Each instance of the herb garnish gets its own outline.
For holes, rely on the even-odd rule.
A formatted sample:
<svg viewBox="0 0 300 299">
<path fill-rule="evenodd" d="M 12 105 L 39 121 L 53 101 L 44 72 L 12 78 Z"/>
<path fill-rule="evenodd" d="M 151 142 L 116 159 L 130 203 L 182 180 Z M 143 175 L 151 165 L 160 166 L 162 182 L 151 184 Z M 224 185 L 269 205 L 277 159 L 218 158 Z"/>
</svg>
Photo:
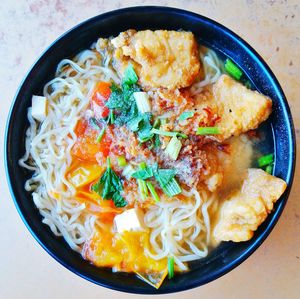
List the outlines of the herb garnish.
<svg viewBox="0 0 300 299">
<path fill-rule="evenodd" d="M 155 163 L 155 164 L 151 166 L 147 166 L 135 172 L 130 176 L 132 177 L 141 180 L 145 180 L 154 177 L 162 189 L 164 193 L 170 197 L 171 197 L 178 194 L 182 191 L 175 178 L 176 172 L 174 169 L 159 169 L 157 163 Z"/>
<path fill-rule="evenodd" d="M 150 132 L 152 128 L 151 122 L 152 118 L 152 113 L 140 113 L 137 106 L 133 93 L 140 90 L 137 84 L 138 78 L 132 66 L 133 65 L 129 65 L 125 72 L 121 88 L 116 85 L 117 84 L 112 84 L 111 89 L 111 94 L 109 99 L 104 103 L 109 109 L 113 109 L 117 111 L 117 114 L 115 114 L 115 124 L 119 126 L 126 125 L 128 129 L 132 131 L 137 133 L 139 141 L 142 143 L 147 141 L 153 138 L 154 134 Z"/>
<path fill-rule="evenodd" d="M 127 203 L 124 198 L 120 195 L 120 193 L 123 189 L 122 184 L 120 179 L 111 167 L 110 159 L 108 156 L 107 161 L 107 166 L 106 170 L 97 183 L 92 186 L 92 190 L 99 194 L 103 199 L 111 199 L 113 200 L 116 207 L 123 207 L 127 205 Z"/>
</svg>

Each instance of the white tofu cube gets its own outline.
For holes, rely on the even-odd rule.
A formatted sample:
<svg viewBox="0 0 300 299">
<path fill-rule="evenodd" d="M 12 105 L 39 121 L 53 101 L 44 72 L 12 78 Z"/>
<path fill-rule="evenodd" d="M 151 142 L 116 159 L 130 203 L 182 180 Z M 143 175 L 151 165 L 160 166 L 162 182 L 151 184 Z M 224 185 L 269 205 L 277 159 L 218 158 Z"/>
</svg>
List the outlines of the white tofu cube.
<svg viewBox="0 0 300 299">
<path fill-rule="evenodd" d="M 39 96 L 33 95 L 32 98 L 32 117 L 41 122 L 46 118 L 47 114 L 47 107 L 48 103 L 47 98 L 43 96 Z"/>
<path fill-rule="evenodd" d="M 116 229 L 118 233 L 121 233 L 125 231 L 137 231 L 144 230 L 143 219 L 143 213 L 140 209 L 136 208 L 131 209 L 127 210 L 126 211 L 119 215 L 115 216 L 114 221 Z"/>
</svg>

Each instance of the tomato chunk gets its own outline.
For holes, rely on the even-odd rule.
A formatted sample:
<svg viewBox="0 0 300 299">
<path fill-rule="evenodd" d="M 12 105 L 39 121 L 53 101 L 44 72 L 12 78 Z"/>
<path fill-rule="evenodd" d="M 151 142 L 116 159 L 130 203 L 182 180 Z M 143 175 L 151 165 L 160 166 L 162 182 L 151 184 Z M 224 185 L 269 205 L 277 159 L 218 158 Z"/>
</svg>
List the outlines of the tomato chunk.
<svg viewBox="0 0 300 299">
<path fill-rule="evenodd" d="M 92 97 L 92 103 L 93 109 L 95 113 L 98 117 L 107 117 L 109 114 L 109 109 L 105 106 L 105 102 L 109 99 L 111 92 L 110 88 L 111 84 L 112 83 L 106 82 L 98 82 L 94 90 Z"/>
<path fill-rule="evenodd" d="M 97 162 L 97 154 L 101 153 L 106 158 L 109 154 L 110 147 L 112 140 L 110 135 L 106 133 L 104 135 L 100 142 L 96 142 L 100 131 L 95 129 L 90 126 L 86 120 L 79 120 L 75 129 L 75 133 L 77 136 L 77 140 L 73 146 L 71 151 L 72 155 L 76 157 L 81 160 L 92 162 Z"/>
</svg>

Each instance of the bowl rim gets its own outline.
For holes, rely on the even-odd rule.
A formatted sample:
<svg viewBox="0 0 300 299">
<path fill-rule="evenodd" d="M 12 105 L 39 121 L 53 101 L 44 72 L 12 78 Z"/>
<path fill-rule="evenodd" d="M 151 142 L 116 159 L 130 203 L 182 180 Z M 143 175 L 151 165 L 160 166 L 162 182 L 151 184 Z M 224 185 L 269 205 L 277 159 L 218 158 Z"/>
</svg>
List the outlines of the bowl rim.
<svg viewBox="0 0 300 299">
<path fill-rule="evenodd" d="M 87 19 L 79 23 L 62 34 L 51 43 L 39 56 L 34 62 L 26 73 L 17 90 L 9 110 L 5 128 L 4 141 L 4 164 L 7 183 L 16 208 L 20 217 L 31 234 L 38 243 L 49 255 L 66 268 L 75 274 L 91 282 L 106 288 L 123 292 L 141 294 L 165 294 L 178 292 L 195 288 L 210 282 L 230 272 L 247 259 L 264 241 L 269 235 L 278 221 L 288 199 L 292 186 L 294 176 L 296 161 L 296 143 L 294 126 L 291 112 L 287 100 L 281 87 L 276 77 L 270 68 L 261 56 L 244 40 L 238 35 L 223 25 L 209 18 L 194 12 L 172 7 L 164 6 L 153 6 L 133 6 L 109 11 Z M 31 228 L 20 207 L 12 187 L 12 178 L 9 173 L 9 163 L 8 159 L 9 155 L 8 148 L 9 129 L 12 124 L 12 113 L 17 101 L 18 96 L 23 85 L 26 81 L 33 69 L 39 62 L 51 49 L 54 45 L 74 31 L 83 28 L 88 24 L 96 21 L 100 18 L 103 19 L 117 16 L 124 13 L 135 13 L 149 11 L 154 12 L 179 14 L 185 17 L 191 17 L 197 20 L 201 20 L 221 30 L 231 37 L 235 42 L 240 44 L 251 57 L 257 62 L 274 84 L 274 88 L 281 99 L 282 106 L 284 107 L 284 113 L 289 125 L 288 132 L 288 139 L 290 151 L 289 165 L 286 178 L 287 186 L 285 193 L 285 198 L 273 213 L 273 217 L 265 229 L 259 236 L 254 244 L 250 246 L 238 257 L 224 267 L 215 272 L 200 283 L 197 280 L 183 286 L 176 285 L 169 289 L 160 291 L 153 288 L 152 291 L 141 291 L 131 286 L 117 286 L 108 284 L 99 277 L 97 280 L 85 274 L 80 270 L 68 264 L 44 244 L 37 233 Z"/>
</svg>

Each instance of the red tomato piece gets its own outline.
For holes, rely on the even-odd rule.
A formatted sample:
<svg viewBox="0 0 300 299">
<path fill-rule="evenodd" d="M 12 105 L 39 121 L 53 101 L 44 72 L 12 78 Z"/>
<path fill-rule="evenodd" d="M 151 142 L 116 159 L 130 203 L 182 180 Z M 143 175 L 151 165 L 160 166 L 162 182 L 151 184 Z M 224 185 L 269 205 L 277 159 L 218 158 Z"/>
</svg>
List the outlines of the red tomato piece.
<svg viewBox="0 0 300 299">
<path fill-rule="evenodd" d="M 98 153 L 102 153 L 105 158 L 109 155 L 110 147 L 112 141 L 111 136 L 105 133 L 103 137 L 100 142 L 96 142 L 100 131 L 97 130 L 89 126 L 88 122 L 85 120 L 79 120 L 75 130 L 75 134 L 77 135 L 77 140 L 73 146 L 71 151 L 72 155 L 81 160 L 92 162 L 97 162 L 96 157 Z"/>
<path fill-rule="evenodd" d="M 95 88 L 92 96 L 92 100 L 96 105 L 97 106 L 93 105 L 94 110 L 96 114 L 100 117 L 107 117 L 109 114 L 109 109 L 105 106 L 105 102 L 109 99 L 111 92 L 111 88 L 110 90 L 111 83 L 107 82 L 98 82 Z"/>
</svg>

